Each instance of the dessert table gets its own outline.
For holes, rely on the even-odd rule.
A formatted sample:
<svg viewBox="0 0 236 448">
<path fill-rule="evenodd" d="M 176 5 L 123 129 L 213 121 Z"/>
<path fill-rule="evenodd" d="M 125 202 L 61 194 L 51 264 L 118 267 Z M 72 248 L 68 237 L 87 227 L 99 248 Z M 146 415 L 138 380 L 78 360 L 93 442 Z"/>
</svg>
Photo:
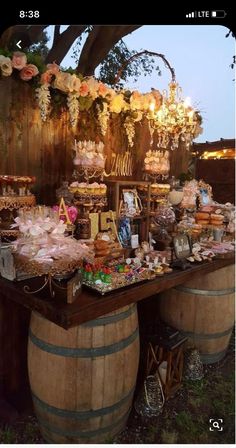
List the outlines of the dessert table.
<svg viewBox="0 0 236 448">
<path fill-rule="evenodd" d="M 97 292 L 84 288 L 81 294 L 73 304 L 67 304 L 60 300 L 45 295 L 45 292 L 40 295 L 26 294 L 23 290 L 23 285 L 29 283 L 29 280 L 18 282 L 12 282 L 0 277 L 0 301 L 2 296 L 3 297 L 24 306 L 32 311 L 36 311 L 49 320 L 62 327 L 68 329 L 72 327 L 97 318 L 125 306 L 139 301 L 174 287 L 182 284 L 195 277 L 202 276 L 211 272 L 229 265 L 234 264 L 234 257 L 222 259 L 215 259 L 211 262 L 197 263 L 185 270 L 175 270 L 171 273 L 148 281 L 120 289 L 102 296 Z"/>
</svg>

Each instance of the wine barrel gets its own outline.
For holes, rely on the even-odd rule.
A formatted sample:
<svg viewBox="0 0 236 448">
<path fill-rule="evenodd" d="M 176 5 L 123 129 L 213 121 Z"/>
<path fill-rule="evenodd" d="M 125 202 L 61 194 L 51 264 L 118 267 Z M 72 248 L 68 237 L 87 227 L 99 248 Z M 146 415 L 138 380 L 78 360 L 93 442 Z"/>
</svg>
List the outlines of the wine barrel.
<svg viewBox="0 0 236 448">
<path fill-rule="evenodd" d="M 201 359 L 204 364 L 208 364 L 218 362 L 225 356 L 234 324 L 234 318 L 235 314 L 234 307 L 234 265 L 230 265 L 203 276 L 194 278 L 186 283 L 166 291 L 160 294 L 159 310 L 162 320 L 168 324 L 182 331 L 188 338 L 188 345 L 196 347 L 200 352 Z"/>
<path fill-rule="evenodd" d="M 132 304 L 94 320 L 67 330 L 60 327 L 44 318 L 36 312 L 32 313 L 30 326 L 28 348 L 28 369 L 33 401 L 36 413 L 44 439 L 50 443 L 100 443 L 109 441 L 125 427 L 131 407 L 136 380 L 139 360 L 139 334 L 136 304 Z"/>
</svg>

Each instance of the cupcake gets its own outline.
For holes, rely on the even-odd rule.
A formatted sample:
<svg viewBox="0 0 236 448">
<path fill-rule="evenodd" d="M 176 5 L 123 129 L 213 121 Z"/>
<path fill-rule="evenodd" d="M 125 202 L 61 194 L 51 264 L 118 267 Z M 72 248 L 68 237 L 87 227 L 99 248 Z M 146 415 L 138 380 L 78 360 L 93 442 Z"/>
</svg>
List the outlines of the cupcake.
<svg viewBox="0 0 236 448">
<path fill-rule="evenodd" d="M 73 193 L 77 192 L 78 188 L 78 184 L 79 185 L 77 181 L 73 182 L 69 185 L 69 190 L 72 194 Z"/>
<path fill-rule="evenodd" d="M 82 182 L 78 184 L 78 188 L 77 189 L 78 193 L 82 194 L 86 194 L 87 192 L 87 184 L 84 182 Z"/>
<path fill-rule="evenodd" d="M 106 195 L 107 191 L 107 186 L 104 184 L 100 184 L 100 194 L 105 195 Z"/>
</svg>

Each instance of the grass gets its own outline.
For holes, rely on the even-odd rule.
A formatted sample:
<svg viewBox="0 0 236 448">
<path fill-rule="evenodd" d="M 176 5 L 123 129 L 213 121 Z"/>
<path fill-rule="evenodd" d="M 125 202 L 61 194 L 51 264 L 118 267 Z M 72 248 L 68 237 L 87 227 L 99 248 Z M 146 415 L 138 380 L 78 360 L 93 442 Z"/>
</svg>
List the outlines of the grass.
<svg viewBox="0 0 236 448">
<path fill-rule="evenodd" d="M 151 424 L 150 426 L 149 424 L 147 431 L 146 429 L 145 438 L 145 443 L 150 443 L 149 444 L 155 443 L 156 438 L 159 430 L 159 425 L 155 424 Z M 146 441 L 147 439 L 147 442 Z"/>
<path fill-rule="evenodd" d="M 162 430 L 161 435 L 161 442 L 164 444 L 176 444 L 178 440 L 178 433 L 176 431 L 172 431 Z"/>
<path fill-rule="evenodd" d="M 25 443 L 34 443 L 36 436 L 37 438 L 38 432 L 38 426 L 35 426 L 37 425 L 31 423 L 27 423 L 24 428 L 24 433 L 25 439 L 27 442 Z"/>
<path fill-rule="evenodd" d="M 5 428 L 0 429 L 0 443 L 3 444 L 12 444 L 17 443 L 17 435 L 15 431 L 15 430 L 8 426 L 3 427 Z"/>
</svg>

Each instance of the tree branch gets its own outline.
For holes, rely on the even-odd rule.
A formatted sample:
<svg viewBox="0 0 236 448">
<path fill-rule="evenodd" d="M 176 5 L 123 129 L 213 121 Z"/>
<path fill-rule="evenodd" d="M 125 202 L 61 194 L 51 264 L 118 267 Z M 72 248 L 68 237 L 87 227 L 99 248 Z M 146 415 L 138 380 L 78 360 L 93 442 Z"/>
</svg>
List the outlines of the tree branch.
<svg viewBox="0 0 236 448">
<path fill-rule="evenodd" d="M 140 27 L 135 25 L 115 26 L 94 26 L 87 39 L 83 48 L 81 52 L 79 63 L 76 71 L 81 74 L 89 76 L 94 74 L 95 69 L 105 58 L 109 52 L 112 47 L 123 37 L 128 34 Z"/>
<path fill-rule="evenodd" d="M 137 53 L 133 55 L 125 61 L 125 62 L 121 67 L 118 72 L 115 78 L 114 83 L 115 84 L 119 81 L 125 67 L 133 60 L 145 54 L 152 56 L 156 56 L 161 58 L 164 62 L 165 66 L 170 70 L 172 78 L 172 82 L 175 82 L 175 72 L 174 68 L 170 66 L 170 64 L 164 55 L 159 53 L 153 52 L 147 50 L 143 50 L 143 51 Z"/>
<path fill-rule="evenodd" d="M 65 31 L 59 34 L 57 33 L 57 37 L 55 41 L 54 40 L 53 45 L 46 58 L 46 63 L 50 62 L 54 62 L 54 61 L 59 65 L 66 55 L 76 39 L 77 38 L 84 32 L 87 27 L 87 25 L 82 25 L 84 26 L 78 25 L 70 25 Z"/>
<path fill-rule="evenodd" d="M 54 31 L 53 44 L 52 46 L 55 46 L 57 42 L 60 35 L 60 25 L 55 25 Z"/>
</svg>

